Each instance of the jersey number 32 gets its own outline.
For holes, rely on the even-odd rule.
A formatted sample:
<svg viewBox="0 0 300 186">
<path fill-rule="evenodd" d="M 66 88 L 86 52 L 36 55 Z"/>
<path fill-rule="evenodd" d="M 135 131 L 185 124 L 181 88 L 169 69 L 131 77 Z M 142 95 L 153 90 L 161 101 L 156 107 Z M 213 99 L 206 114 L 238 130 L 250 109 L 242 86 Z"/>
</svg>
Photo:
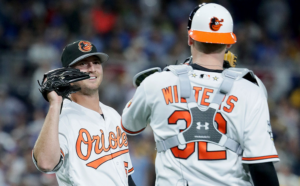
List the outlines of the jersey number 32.
<svg viewBox="0 0 300 186">
<path fill-rule="evenodd" d="M 187 146 L 183 149 L 180 149 L 176 147 L 171 148 L 171 151 L 176 158 L 185 159 L 189 158 L 196 150 L 198 155 L 198 160 L 225 160 L 226 158 L 226 150 L 218 151 L 207 151 L 207 147 L 208 143 L 206 142 L 192 142 L 185 145 Z M 178 120 L 185 120 L 186 122 L 186 128 L 179 131 L 181 132 L 183 131 L 190 126 L 191 122 L 191 116 L 188 110 L 180 110 L 178 111 L 174 111 L 168 119 L 168 124 L 171 125 L 176 125 Z M 226 129 L 227 127 L 227 123 L 223 116 L 219 113 L 217 113 L 215 117 L 215 122 L 217 123 L 219 131 L 225 134 L 227 133 Z M 195 148 L 195 143 L 199 144 L 198 145 L 198 149 Z"/>
</svg>

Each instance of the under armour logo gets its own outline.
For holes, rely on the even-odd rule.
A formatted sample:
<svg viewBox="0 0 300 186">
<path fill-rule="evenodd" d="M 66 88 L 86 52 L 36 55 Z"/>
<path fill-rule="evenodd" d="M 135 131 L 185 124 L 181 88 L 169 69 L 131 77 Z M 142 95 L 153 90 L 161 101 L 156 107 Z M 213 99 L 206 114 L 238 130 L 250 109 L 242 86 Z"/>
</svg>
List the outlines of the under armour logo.
<svg viewBox="0 0 300 186">
<path fill-rule="evenodd" d="M 204 127 L 206 131 L 207 130 L 209 129 L 209 123 L 205 122 L 205 125 L 201 125 L 201 123 L 199 122 L 197 122 L 197 129 L 201 130 L 201 127 Z"/>
</svg>

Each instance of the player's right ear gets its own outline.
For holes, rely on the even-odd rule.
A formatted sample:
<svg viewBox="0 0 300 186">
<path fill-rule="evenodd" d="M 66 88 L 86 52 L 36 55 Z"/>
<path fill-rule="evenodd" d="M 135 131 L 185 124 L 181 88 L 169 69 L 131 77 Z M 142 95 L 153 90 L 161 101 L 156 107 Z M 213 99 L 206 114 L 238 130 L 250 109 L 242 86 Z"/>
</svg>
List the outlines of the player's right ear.
<svg viewBox="0 0 300 186">
<path fill-rule="evenodd" d="M 189 46 L 193 45 L 194 40 L 189 36 L 188 37 L 188 44 Z"/>
<path fill-rule="evenodd" d="M 232 46 L 232 44 L 227 44 L 226 46 L 226 50 L 230 49 Z"/>
</svg>

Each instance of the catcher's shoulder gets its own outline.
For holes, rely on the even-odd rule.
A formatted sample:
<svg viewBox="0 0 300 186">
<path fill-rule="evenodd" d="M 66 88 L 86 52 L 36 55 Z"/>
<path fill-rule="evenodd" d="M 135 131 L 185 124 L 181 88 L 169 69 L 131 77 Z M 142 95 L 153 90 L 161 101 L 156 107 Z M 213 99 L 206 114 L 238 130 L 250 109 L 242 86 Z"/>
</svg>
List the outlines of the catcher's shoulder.
<svg viewBox="0 0 300 186">
<path fill-rule="evenodd" d="M 262 93 L 267 99 L 267 91 L 262 81 L 255 75 L 253 71 L 246 68 L 229 68 L 229 70 L 232 70 L 240 74 L 237 83 L 240 85 L 238 86 L 242 86 L 246 89 L 249 89 L 249 92 L 257 92 L 255 91 Z"/>
<path fill-rule="evenodd" d="M 146 85 L 157 84 L 155 85 L 160 84 L 164 84 L 165 82 L 170 83 L 173 81 L 176 81 L 176 78 L 173 77 L 177 77 L 170 71 L 163 71 L 161 72 L 157 72 L 153 74 L 150 75 L 146 78 L 145 79 L 143 83 L 148 84 Z"/>
</svg>

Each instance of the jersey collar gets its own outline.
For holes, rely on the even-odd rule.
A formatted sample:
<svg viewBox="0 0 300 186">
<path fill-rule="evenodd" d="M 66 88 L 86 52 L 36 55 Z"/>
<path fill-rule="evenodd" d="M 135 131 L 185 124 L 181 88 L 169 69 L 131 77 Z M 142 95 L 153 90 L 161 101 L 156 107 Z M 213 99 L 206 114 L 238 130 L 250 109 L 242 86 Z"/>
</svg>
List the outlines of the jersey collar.
<svg viewBox="0 0 300 186">
<path fill-rule="evenodd" d="M 210 72 L 222 73 L 224 71 L 222 70 L 215 70 L 209 69 L 194 63 L 191 63 L 190 66 L 195 70 L 199 70 L 203 71 Z"/>
</svg>

